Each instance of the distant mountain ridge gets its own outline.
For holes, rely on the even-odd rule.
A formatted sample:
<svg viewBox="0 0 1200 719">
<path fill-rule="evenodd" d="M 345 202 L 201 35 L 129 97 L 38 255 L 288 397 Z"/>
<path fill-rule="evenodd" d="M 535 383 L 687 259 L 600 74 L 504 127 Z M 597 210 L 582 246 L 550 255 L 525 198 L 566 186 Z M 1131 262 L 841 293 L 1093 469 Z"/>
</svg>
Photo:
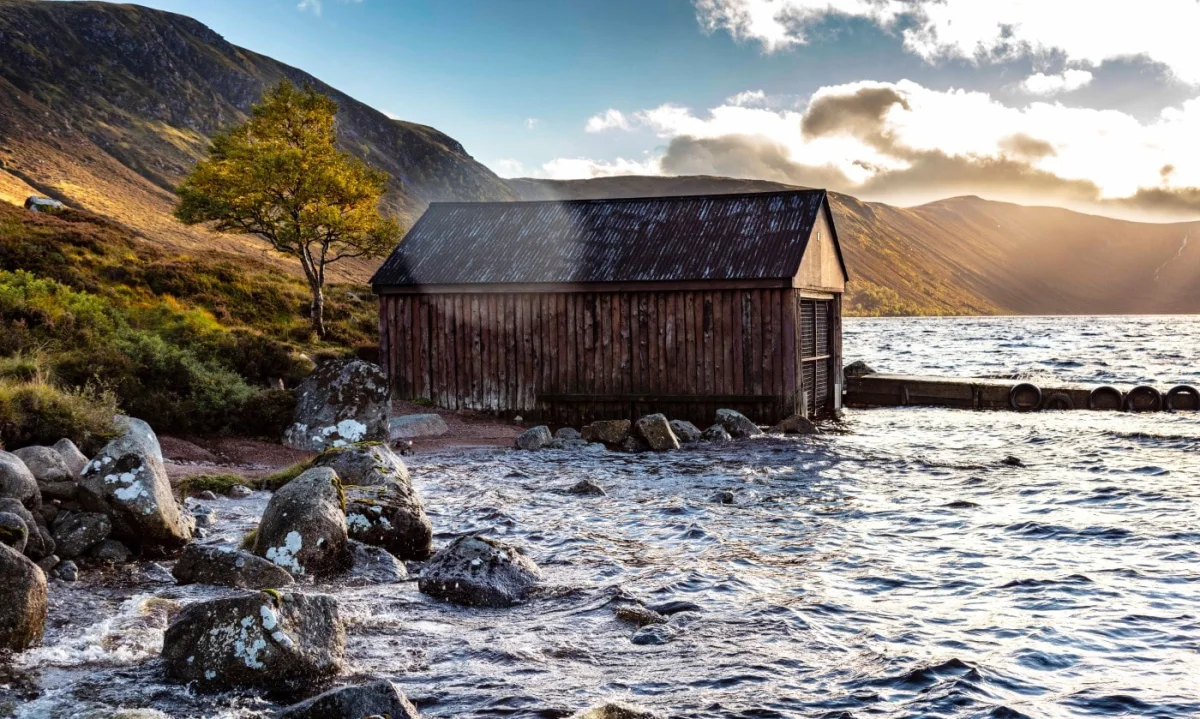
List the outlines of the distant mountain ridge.
<svg viewBox="0 0 1200 719">
<path fill-rule="evenodd" d="M 830 193 L 851 280 L 847 309 L 856 314 L 1200 314 L 1200 222 L 1161 224 L 1130 222 L 1047 207 L 1030 207 L 961 196 L 909 209 Z M 670 177 L 622 176 L 568 181 L 517 179 L 508 182 L 525 199 L 563 199 L 786 190 L 790 186 L 766 181 L 700 176 Z"/>
<path fill-rule="evenodd" d="M 193 18 L 143 7 L 93 2 L 47 2 L 40 0 L 0 0 L 0 198 L 19 202 L 34 191 L 116 219 L 160 243 L 188 251 L 213 244 L 238 252 L 240 240 L 214 239 L 200 230 L 181 227 L 169 218 L 175 186 L 203 154 L 212 134 L 243 119 L 265 88 L 285 78 L 314 86 L 340 103 L 338 125 L 342 147 L 392 175 L 392 185 L 384 203 L 387 210 L 409 223 L 433 200 L 504 200 L 516 198 L 508 186 L 490 170 L 473 159 L 458 142 L 431 127 L 392 119 L 295 68 L 233 45 Z"/>
</svg>

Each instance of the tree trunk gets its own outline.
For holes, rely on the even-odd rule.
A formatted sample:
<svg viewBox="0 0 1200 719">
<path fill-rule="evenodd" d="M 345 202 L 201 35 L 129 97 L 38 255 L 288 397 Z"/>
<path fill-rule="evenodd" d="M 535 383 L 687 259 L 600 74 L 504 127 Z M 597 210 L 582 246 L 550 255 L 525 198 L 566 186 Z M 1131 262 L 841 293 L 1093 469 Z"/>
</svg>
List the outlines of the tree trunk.
<svg viewBox="0 0 1200 719">
<path fill-rule="evenodd" d="M 324 308 L 324 300 L 322 286 L 314 284 L 311 289 L 312 291 L 311 314 L 311 323 L 312 329 L 316 334 L 319 339 L 325 339 L 326 333 L 323 314 Z"/>
</svg>

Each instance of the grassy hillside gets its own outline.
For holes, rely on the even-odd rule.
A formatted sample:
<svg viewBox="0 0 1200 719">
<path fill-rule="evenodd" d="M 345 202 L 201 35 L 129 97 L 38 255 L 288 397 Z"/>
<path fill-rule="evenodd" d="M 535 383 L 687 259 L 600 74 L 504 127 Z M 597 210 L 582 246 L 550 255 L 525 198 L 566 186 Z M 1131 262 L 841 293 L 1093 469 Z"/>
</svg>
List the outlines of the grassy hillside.
<svg viewBox="0 0 1200 719">
<path fill-rule="evenodd" d="M 0 0 L 0 199 L 18 203 L 34 191 L 116 220 L 163 246 L 189 252 L 259 253 L 260 249 L 245 238 L 213 237 L 202 230 L 182 227 L 171 218 L 172 190 L 202 154 L 214 132 L 240 121 L 265 88 L 286 77 L 298 84 L 310 83 L 340 103 L 339 130 L 343 147 L 393 177 L 384 209 L 408 223 L 432 200 L 505 200 L 515 196 L 502 180 L 470 157 L 458 142 L 428 126 L 393 120 L 296 69 L 231 44 L 192 18 L 135 6 L 93 2 L 44 2 L 40 0 Z M 365 279 L 373 268 L 369 263 L 350 264 L 342 273 L 344 278 Z"/>
<path fill-rule="evenodd" d="M 1129 222 L 1046 207 L 1026 207 L 968 197 L 950 199 L 912 208 L 902 208 L 832 193 L 831 198 L 852 282 L 846 301 L 849 313 L 863 315 L 952 314 L 1059 314 L 1200 313 L 1200 241 L 1200 223 L 1153 224 Z M 574 181 L 510 180 L 510 185 L 525 199 L 558 199 L 668 195 L 781 190 L 790 187 L 772 182 L 715 177 L 657 177 L 627 176 Z"/>
<path fill-rule="evenodd" d="M 125 411 L 150 421 L 159 431 L 189 433 L 236 431 L 268 436 L 280 434 L 295 401 L 287 394 L 266 389 L 272 378 L 295 384 L 322 356 L 341 356 L 356 346 L 375 347 L 376 301 L 356 286 L 331 286 L 328 293 L 329 339 L 315 342 L 304 314 L 309 300 L 303 282 L 243 257 L 210 252 L 195 256 L 166 251 L 114 222 L 77 210 L 50 217 L 0 203 L 0 366 L 0 383 L 33 382 L 61 387 L 118 404 Z M 6 439 L 4 389 L 0 386 L 0 439 Z"/>
</svg>

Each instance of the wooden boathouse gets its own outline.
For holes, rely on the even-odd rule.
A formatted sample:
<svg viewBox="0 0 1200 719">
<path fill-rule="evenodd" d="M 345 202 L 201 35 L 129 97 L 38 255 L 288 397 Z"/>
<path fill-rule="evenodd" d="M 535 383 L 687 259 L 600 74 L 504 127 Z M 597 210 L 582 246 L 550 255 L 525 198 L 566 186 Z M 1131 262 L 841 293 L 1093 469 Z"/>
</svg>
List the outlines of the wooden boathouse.
<svg viewBox="0 0 1200 719">
<path fill-rule="evenodd" d="M 655 411 L 706 426 L 722 406 L 737 409 L 760 423 L 772 423 L 795 413 L 816 416 L 840 407 L 842 386 L 841 297 L 848 279 L 827 194 L 822 189 L 768 193 L 566 201 L 432 204 L 371 280 L 380 301 L 381 360 L 397 399 L 427 401 L 442 408 L 479 410 L 574 427 L 596 419 L 636 418 Z"/>
</svg>

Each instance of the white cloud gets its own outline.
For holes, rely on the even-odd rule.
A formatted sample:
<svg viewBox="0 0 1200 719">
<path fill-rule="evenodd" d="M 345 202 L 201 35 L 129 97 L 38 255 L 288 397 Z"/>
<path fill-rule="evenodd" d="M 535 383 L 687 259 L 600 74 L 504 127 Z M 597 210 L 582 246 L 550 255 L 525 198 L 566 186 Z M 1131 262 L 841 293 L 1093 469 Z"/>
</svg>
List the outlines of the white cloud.
<svg viewBox="0 0 1200 719">
<path fill-rule="evenodd" d="M 929 61 L 950 57 L 980 62 L 1060 53 L 1072 64 L 1096 65 L 1106 60 L 1142 56 L 1167 67 L 1182 81 L 1200 85 L 1200 53 L 1195 50 L 1196 29 L 1200 27 L 1200 3 L 1195 0 L 1153 0 L 1138 8 L 1117 0 L 1006 0 L 997 3 L 978 0 L 729 0 L 694 0 L 699 21 L 707 31 L 726 30 L 737 39 L 758 41 L 768 53 L 808 41 L 806 30 L 832 16 L 865 18 L 888 30 L 900 29 L 906 49 Z"/>
<path fill-rule="evenodd" d="M 296 7 L 303 12 L 310 12 L 319 17 L 322 13 L 323 7 L 322 0 L 300 0 Z M 349 4 L 360 4 L 364 0 L 340 0 L 341 2 Z"/>
<path fill-rule="evenodd" d="M 527 130 L 533 130 L 540 125 L 540 119 L 531 117 L 525 120 L 525 126 Z"/>
<path fill-rule="evenodd" d="M 1093 74 L 1087 70 L 1069 69 L 1060 74 L 1049 75 L 1039 72 L 1028 77 L 1022 82 L 1021 87 L 1026 93 L 1043 96 L 1050 96 L 1065 92 L 1072 92 L 1090 84 L 1093 79 Z"/>
<path fill-rule="evenodd" d="M 761 90 L 749 90 L 738 93 L 726 99 L 726 104 L 738 106 L 757 106 L 766 104 L 766 96 L 765 91 Z"/>
<path fill-rule="evenodd" d="M 584 157 L 558 158 L 545 163 L 536 176 L 551 179 L 576 179 L 628 175 L 661 175 L 660 158 L 654 157 L 641 161 L 618 158 L 612 161 L 596 160 Z"/>
<path fill-rule="evenodd" d="M 621 111 L 610 108 L 603 113 L 593 116 L 587 120 L 585 127 L 585 131 L 591 133 L 597 133 L 612 129 L 618 129 L 624 131 L 630 131 L 632 127 L 629 121 Z"/>
<path fill-rule="evenodd" d="M 491 169 L 498 175 L 505 178 L 522 177 L 526 176 L 527 174 L 523 163 L 515 159 L 500 159 L 491 163 Z"/>
</svg>

